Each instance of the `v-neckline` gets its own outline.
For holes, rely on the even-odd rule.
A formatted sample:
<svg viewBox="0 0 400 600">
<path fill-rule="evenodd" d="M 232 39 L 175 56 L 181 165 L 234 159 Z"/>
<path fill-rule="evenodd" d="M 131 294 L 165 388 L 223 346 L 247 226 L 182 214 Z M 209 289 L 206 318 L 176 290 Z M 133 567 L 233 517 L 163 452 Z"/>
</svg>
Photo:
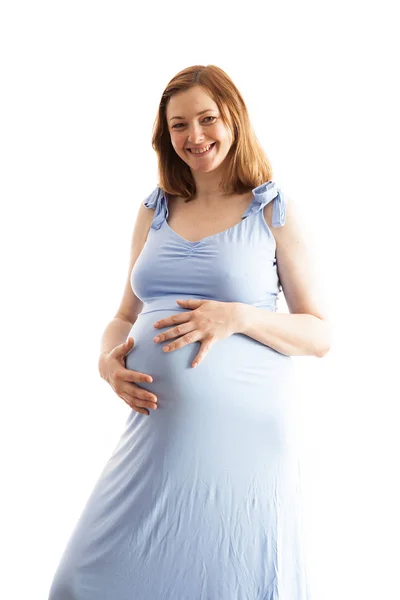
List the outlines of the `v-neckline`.
<svg viewBox="0 0 400 600">
<path fill-rule="evenodd" d="M 203 238 L 197 241 L 190 241 L 183 237 L 179 234 L 173 229 L 171 227 L 168 222 L 169 211 L 168 208 L 168 201 L 166 197 L 165 192 L 163 195 L 166 207 L 166 215 L 164 221 L 169 231 L 186 244 L 191 245 L 196 245 L 201 243 L 207 240 L 214 238 L 230 231 L 236 228 L 243 223 L 245 218 L 244 216 L 249 209 L 253 204 L 255 200 L 254 192 L 252 192 L 252 198 L 250 202 L 242 214 L 241 220 L 234 225 L 226 229 L 211 235 L 203 237 Z"/>
</svg>

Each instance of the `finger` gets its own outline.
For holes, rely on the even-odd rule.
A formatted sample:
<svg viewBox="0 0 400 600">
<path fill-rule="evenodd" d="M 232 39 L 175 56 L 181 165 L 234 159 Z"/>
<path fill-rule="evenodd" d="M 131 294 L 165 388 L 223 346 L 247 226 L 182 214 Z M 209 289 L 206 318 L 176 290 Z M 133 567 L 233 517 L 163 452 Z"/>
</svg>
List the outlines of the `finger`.
<svg viewBox="0 0 400 600">
<path fill-rule="evenodd" d="M 134 407 L 147 408 L 152 410 L 156 410 L 157 408 L 157 403 L 148 401 L 134 396 L 131 396 L 130 394 L 122 393 L 124 394 L 120 394 L 120 397 L 126 401 L 129 405 L 129 406 Z"/>
<path fill-rule="evenodd" d="M 121 368 L 116 370 L 113 374 L 113 380 L 118 384 L 119 382 L 126 383 L 124 382 L 135 383 L 150 383 L 154 381 L 151 376 L 147 374 L 130 370 L 131 369 L 125 369 Z"/>
<path fill-rule="evenodd" d="M 186 313 L 178 313 L 165 318 L 158 321 L 154 323 L 154 327 L 159 328 L 167 327 L 171 325 L 175 325 L 189 321 L 191 317 L 191 311 Z"/>
<path fill-rule="evenodd" d="M 131 400 L 126 398 L 122 396 L 120 396 L 129 407 L 133 410 L 140 413 L 145 414 L 148 416 L 150 415 L 149 410 L 143 407 L 141 407 L 135 406 L 135 405 Z"/>
<path fill-rule="evenodd" d="M 116 357 L 120 357 L 124 356 L 133 348 L 134 344 L 134 340 L 132 337 L 128 337 L 126 341 L 122 344 L 116 346 L 110 353 L 111 354 Z"/>
<path fill-rule="evenodd" d="M 177 340 L 175 342 L 169 343 L 162 348 L 163 352 L 168 352 L 176 350 L 196 341 L 200 341 L 202 334 L 200 330 L 194 330 L 181 337 Z"/>
<path fill-rule="evenodd" d="M 192 364 L 193 368 L 197 367 L 204 358 L 209 351 L 213 342 L 209 341 L 201 344 L 201 347 L 199 351 Z"/>
<path fill-rule="evenodd" d="M 134 382 L 139 382 L 148 383 L 153 382 L 153 378 L 148 374 L 131 370 L 129 369 L 123 369 L 125 370 L 121 371 L 121 376 L 124 380 Z"/>
<path fill-rule="evenodd" d="M 125 383 L 120 388 L 122 392 L 131 396 L 155 403 L 157 402 L 157 396 L 154 394 L 144 389 L 139 387 L 134 383 Z"/>
<path fill-rule="evenodd" d="M 183 300 L 179 299 L 175 301 L 180 305 L 186 307 L 193 308 L 197 308 L 203 304 L 207 300 L 193 299 L 185 299 Z"/>
<path fill-rule="evenodd" d="M 177 326 L 162 333 L 157 335 L 153 340 L 158 343 L 166 340 L 175 338 L 181 336 L 194 330 L 193 323 L 189 322 Z"/>
<path fill-rule="evenodd" d="M 157 403 L 158 399 L 156 395 L 135 386 L 134 389 L 130 388 L 130 392 L 133 396 L 138 398 L 144 401 L 148 401 L 153 403 Z M 133 385 L 134 387 L 134 384 L 130 384 Z"/>
<path fill-rule="evenodd" d="M 156 410 L 157 408 L 157 403 L 153 402 L 146 401 L 136 397 L 134 397 L 131 402 L 133 406 L 137 406 L 143 408 L 147 408 L 152 410 Z"/>
</svg>

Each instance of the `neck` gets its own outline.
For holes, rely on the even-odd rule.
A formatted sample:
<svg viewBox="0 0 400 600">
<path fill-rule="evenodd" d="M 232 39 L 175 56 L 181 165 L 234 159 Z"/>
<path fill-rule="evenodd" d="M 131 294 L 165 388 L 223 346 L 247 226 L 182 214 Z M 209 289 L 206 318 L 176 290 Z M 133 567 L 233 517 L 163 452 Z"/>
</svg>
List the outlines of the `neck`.
<svg viewBox="0 0 400 600">
<path fill-rule="evenodd" d="M 206 173 L 198 172 L 192 170 L 192 174 L 195 182 L 196 188 L 196 198 L 200 198 L 206 200 L 212 199 L 213 198 L 225 196 L 227 194 L 220 188 L 221 180 L 221 170 L 218 168 L 210 172 Z"/>
</svg>

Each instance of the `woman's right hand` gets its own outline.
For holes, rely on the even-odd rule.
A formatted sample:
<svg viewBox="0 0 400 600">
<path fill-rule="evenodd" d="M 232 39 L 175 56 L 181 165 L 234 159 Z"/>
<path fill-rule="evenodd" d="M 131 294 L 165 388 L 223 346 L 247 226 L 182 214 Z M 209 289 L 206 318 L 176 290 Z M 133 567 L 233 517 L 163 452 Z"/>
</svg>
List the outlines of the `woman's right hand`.
<svg viewBox="0 0 400 600">
<path fill-rule="evenodd" d="M 125 356 L 134 347 L 134 341 L 132 337 L 128 337 L 124 344 L 116 346 L 110 353 L 101 356 L 101 375 L 110 385 L 117 395 L 127 403 L 131 408 L 137 412 L 149 415 L 147 408 L 157 409 L 157 397 L 150 392 L 138 386 L 135 382 L 144 382 L 148 383 L 154 381 L 150 375 L 128 369 L 125 366 Z"/>
</svg>

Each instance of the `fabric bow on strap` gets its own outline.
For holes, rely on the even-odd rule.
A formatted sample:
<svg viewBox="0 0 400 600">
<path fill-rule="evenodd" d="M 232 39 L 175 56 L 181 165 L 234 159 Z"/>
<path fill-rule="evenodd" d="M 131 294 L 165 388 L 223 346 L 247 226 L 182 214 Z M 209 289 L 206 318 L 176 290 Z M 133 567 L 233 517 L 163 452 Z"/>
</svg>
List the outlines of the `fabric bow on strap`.
<svg viewBox="0 0 400 600">
<path fill-rule="evenodd" d="M 144 206 L 155 209 L 152 223 L 150 228 L 156 229 L 160 229 L 164 221 L 168 215 L 168 211 L 164 193 L 158 185 L 153 192 L 148 196 L 144 202 Z"/>
<path fill-rule="evenodd" d="M 284 225 L 286 217 L 286 202 L 283 194 L 282 193 L 273 181 L 268 181 L 253 189 L 254 199 L 243 215 L 245 217 L 252 213 L 255 213 L 263 209 L 270 201 L 274 200 L 272 216 L 272 227 L 278 227 Z"/>
</svg>

